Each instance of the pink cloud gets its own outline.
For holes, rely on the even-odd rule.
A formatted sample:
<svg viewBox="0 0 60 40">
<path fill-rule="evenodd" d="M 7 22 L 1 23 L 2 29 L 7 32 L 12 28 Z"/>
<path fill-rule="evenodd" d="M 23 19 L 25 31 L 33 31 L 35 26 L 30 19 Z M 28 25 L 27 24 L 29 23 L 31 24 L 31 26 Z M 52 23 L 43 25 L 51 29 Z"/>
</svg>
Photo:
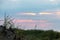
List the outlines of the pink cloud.
<svg viewBox="0 0 60 40">
<path fill-rule="evenodd" d="M 24 19 L 25 20 L 19 19 L 15 19 L 17 20 L 12 21 L 17 23 L 24 22 L 41 22 L 39 23 L 49 22 L 46 20 L 33 20 L 29 19 L 31 20 L 27 19 L 28 20 Z"/>
<path fill-rule="evenodd" d="M 39 26 L 43 28 L 49 27 L 52 26 L 52 23 L 40 23 Z"/>
<path fill-rule="evenodd" d="M 36 22 L 32 20 L 21 20 L 17 19 L 19 20 L 15 20 L 13 21 L 17 23 L 24 22 Z"/>
<path fill-rule="evenodd" d="M 39 20 L 39 22 L 44 23 L 45 22 L 49 22 L 46 20 Z"/>
<path fill-rule="evenodd" d="M 14 20 L 14 23 L 17 23 L 18 26 L 18 24 L 23 26 L 27 28 L 34 28 L 36 24 L 38 26 L 36 27 L 42 28 L 46 28 L 52 26 L 52 23 L 48 22 L 50 21 L 44 20 L 27 20 L 18 19 Z"/>
</svg>

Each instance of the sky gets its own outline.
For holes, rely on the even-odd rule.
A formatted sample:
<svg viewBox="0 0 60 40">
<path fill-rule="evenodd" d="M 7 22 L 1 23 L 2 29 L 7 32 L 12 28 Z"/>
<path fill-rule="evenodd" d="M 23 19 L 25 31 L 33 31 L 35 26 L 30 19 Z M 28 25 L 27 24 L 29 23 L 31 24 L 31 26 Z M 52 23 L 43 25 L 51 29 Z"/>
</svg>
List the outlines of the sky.
<svg viewBox="0 0 60 40">
<path fill-rule="evenodd" d="M 55 30 L 55 31 L 60 31 L 60 0 L 0 0 L 0 19 L 3 20 L 4 17 L 4 13 L 6 13 L 7 15 L 10 16 L 11 18 L 14 18 L 14 22 L 15 24 L 18 28 L 22 28 L 22 29 L 35 29 L 35 26 L 37 26 L 36 29 L 42 29 L 42 30 Z M 0 21 L 0 22 L 2 22 Z M 0 24 L 1 24 L 1 23 Z"/>
</svg>

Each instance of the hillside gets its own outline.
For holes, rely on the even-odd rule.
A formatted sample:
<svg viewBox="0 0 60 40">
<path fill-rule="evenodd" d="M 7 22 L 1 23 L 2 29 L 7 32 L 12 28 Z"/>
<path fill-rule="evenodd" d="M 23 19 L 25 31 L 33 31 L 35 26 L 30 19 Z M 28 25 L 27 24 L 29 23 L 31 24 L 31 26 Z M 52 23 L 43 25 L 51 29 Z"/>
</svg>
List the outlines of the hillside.
<svg viewBox="0 0 60 40">
<path fill-rule="evenodd" d="M 46 31 L 42 30 L 27 30 L 15 29 L 17 28 L 13 29 L 11 27 L 8 29 L 7 30 L 4 26 L 0 26 L 0 40 L 60 40 L 60 32 L 58 32 L 51 30 Z"/>
</svg>

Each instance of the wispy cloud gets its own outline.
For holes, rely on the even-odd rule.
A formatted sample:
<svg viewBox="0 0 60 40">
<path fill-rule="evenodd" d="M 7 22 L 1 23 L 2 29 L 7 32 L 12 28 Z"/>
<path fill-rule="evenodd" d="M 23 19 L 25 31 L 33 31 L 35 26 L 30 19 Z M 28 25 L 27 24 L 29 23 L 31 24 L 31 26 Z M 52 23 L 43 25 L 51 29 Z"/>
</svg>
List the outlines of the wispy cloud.
<svg viewBox="0 0 60 40">
<path fill-rule="evenodd" d="M 43 15 L 49 15 L 53 13 L 46 12 L 42 12 L 38 14 Z"/>
<path fill-rule="evenodd" d="M 30 15 L 35 16 L 37 14 L 35 13 L 23 13 L 23 15 Z"/>
<path fill-rule="evenodd" d="M 12 21 L 17 23 L 24 22 L 36 22 L 45 23 L 49 21 L 45 20 L 38 20 L 26 19 L 16 19 Z"/>
<path fill-rule="evenodd" d="M 31 28 L 32 29 L 33 27 L 33 30 L 36 24 L 38 28 L 48 28 L 53 25 L 51 24 L 53 23 L 48 22 L 50 21 L 44 20 L 25 20 L 17 19 L 13 21 L 15 22 L 13 23 L 17 23 L 17 25 L 21 25 L 26 28 L 28 29 Z"/>
<path fill-rule="evenodd" d="M 35 13 L 30 12 L 27 12 L 23 13 L 17 13 L 17 15 L 25 15 L 28 16 L 26 15 L 34 16 L 37 14 Z"/>
<path fill-rule="evenodd" d="M 17 19 L 19 20 L 15 20 L 13 21 L 17 23 L 24 22 L 35 22 L 32 20 L 23 20 L 19 19 L 21 20 Z"/>
</svg>

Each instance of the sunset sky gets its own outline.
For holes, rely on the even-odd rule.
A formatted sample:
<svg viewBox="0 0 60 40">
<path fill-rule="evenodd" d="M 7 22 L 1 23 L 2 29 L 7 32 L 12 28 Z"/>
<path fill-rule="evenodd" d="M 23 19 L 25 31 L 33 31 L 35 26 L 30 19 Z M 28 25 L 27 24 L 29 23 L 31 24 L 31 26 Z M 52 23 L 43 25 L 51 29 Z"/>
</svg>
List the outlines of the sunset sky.
<svg viewBox="0 0 60 40">
<path fill-rule="evenodd" d="M 0 19 L 3 20 L 4 17 L 4 13 L 6 13 L 9 16 L 13 18 L 14 18 L 14 22 L 19 28 L 23 28 L 23 29 L 34 29 L 35 25 L 37 25 L 37 28 L 35 29 L 50 30 L 51 29 L 51 30 L 60 31 L 60 0 L 0 0 Z M 2 22 L 0 21 L 0 22 Z M 1 24 L 1 23 L 0 24 Z"/>
</svg>

